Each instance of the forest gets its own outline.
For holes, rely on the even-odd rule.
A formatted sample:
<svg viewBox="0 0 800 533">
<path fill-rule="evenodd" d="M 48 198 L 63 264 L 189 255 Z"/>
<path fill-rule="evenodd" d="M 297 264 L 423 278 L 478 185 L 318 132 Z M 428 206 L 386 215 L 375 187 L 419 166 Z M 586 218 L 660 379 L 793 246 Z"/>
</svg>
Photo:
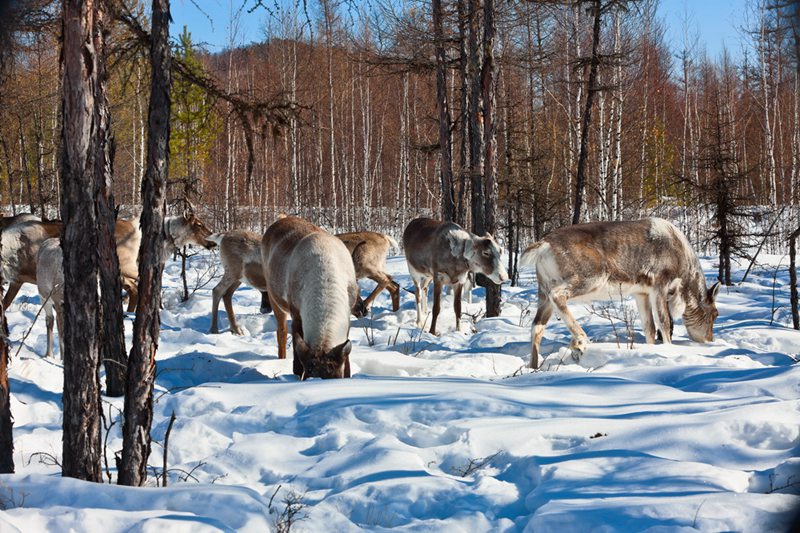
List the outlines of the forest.
<svg viewBox="0 0 800 533">
<path fill-rule="evenodd" d="M 213 51 L 186 26 L 170 33 L 170 0 L 26 0 L 0 4 L 0 209 L 5 220 L 28 212 L 62 227 L 65 333 L 59 351 L 63 356 L 63 409 L 58 436 L 64 447 L 50 465 L 67 477 L 132 486 L 168 485 L 167 443 L 176 417 L 157 405 L 161 396 L 178 405 L 197 383 L 161 377 L 155 360 L 180 358 L 180 344 L 201 342 L 187 334 L 198 297 L 206 304 L 217 256 L 179 242 L 164 229 L 172 217 L 194 222 L 196 232 L 250 230 L 260 235 L 284 214 L 302 217 L 333 233 L 377 231 L 399 241 L 409 221 L 422 216 L 455 222 L 479 237 L 491 233 L 502 249 L 510 287 L 478 274 L 476 291 L 486 299 L 466 307 L 472 334 L 500 337 L 495 352 L 454 334 L 448 321 L 442 338 L 402 326 L 413 310 L 410 280 L 395 256 L 388 259 L 396 287 L 390 315 L 382 295 L 376 302 L 377 314 L 357 318 L 352 329 L 363 329 L 353 361 L 367 375 L 439 377 L 439 365 L 421 370 L 423 363 L 366 361 L 376 343 L 404 354 L 444 353 L 492 358 L 457 371 L 459 379 L 493 379 L 492 374 L 541 385 L 545 380 L 538 371 L 522 375 L 512 367 L 522 355 L 512 341 L 531 325 L 531 277 L 519 263 L 527 246 L 566 226 L 593 221 L 627 221 L 661 216 L 683 231 L 707 275 L 725 286 L 728 331 L 747 326 L 752 313 L 769 313 L 768 326 L 749 336 L 721 335 L 755 367 L 790 368 L 797 356 L 782 328 L 770 345 L 774 321 L 800 331 L 795 244 L 800 235 L 800 9 L 788 0 L 747 0 L 738 46 L 711 57 L 687 6 L 679 43 L 669 38 L 658 0 L 367 0 L 238 0 L 229 2 L 225 49 Z M 21 303 L 0 306 L 0 473 L 15 472 L 11 406 L 18 377 L 9 365 L 37 324 L 25 306 L 48 301 L 23 290 Z M 584 323 L 604 347 L 587 353 L 586 380 L 597 367 L 615 373 L 636 358 L 632 315 L 621 294 L 615 308 L 591 308 Z M 141 220 L 136 311 L 123 312 L 121 294 L 132 294 L 115 251 L 121 220 Z M 779 476 L 796 495 L 795 464 L 777 452 L 768 465 L 746 463 L 739 470 Z M 503 456 L 470 450 L 465 471 L 450 464 L 447 475 L 465 478 Z M 738 366 L 723 346 L 712 355 L 685 351 L 676 352 L 696 365 Z M 520 515 L 482 516 L 467 527 L 525 529 Z M 269 514 L 285 479 L 273 472 L 257 483 Z M 246 314 L 238 333 L 276 337 L 274 323 Z M 288 532 L 302 503 L 300 495 L 286 492 L 279 530 Z M 395 520 L 365 511 L 351 522 L 361 527 L 392 526 Z M 244 44 L 241 21 L 252 16 L 263 20 L 258 40 Z M 213 484 L 218 478 L 185 465 L 181 479 Z M 558 343 L 545 339 L 556 356 L 543 369 L 558 371 L 566 363 Z M 707 525 L 707 529 L 745 527 L 745 517 Z M 785 499 L 770 517 L 785 520 L 795 500 Z M 425 518 L 395 510 L 401 520 L 446 519 L 442 510 Z M 530 523 L 555 527 L 530 504 Z M 282 388 L 282 358 L 267 368 Z M 153 452 L 153 434 L 162 439 L 163 468 Z M 748 301 L 738 291 L 760 297 L 771 289 L 771 300 Z M 644 379 L 649 387 L 667 378 L 654 372 Z M 537 488 L 514 481 L 537 502 Z M 23 337 L 15 321 L 32 321 Z M 113 462 L 108 457 L 109 439 L 118 449 Z M 425 382 L 437 399 L 447 392 Z M 749 480 L 750 487 L 764 485 L 764 475 Z M 455 329 L 460 333 L 460 286 Z M 606 509 L 614 526 L 626 523 Z M 624 334 L 630 353 L 619 355 Z M 189 1 L 206 18 L 202 2 Z M 179 457 L 190 448 L 178 440 Z M 516 457 L 500 469 L 512 472 Z M 171 296 L 182 285 L 180 304 Z"/>
</svg>

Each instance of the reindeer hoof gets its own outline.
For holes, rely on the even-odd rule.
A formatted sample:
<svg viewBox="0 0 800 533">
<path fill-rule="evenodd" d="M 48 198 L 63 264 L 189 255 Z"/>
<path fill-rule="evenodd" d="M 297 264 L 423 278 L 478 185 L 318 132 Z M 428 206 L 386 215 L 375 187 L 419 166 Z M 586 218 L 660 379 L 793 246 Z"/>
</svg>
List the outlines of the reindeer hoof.
<svg viewBox="0 0 800 533">
<path fill-rule="evenodd" d="M 571 354 L 573 361 L 578 362 L 580 361 L 580 357 L 583 355 L 584 351 L 583 349 L 573 347 L 572 349 L 571 347 Z"/>
<path fill-rule="evenodd" d="M 237 326 L 238 327 L 231 327 L 230 329 L 231 333 L 235 335 L 240 336 L 244 335 L 244 333 L 242 329 Z"/>
<path fill-rule="evenodd" d="M 261 314 L 268 314 L 272 312 L 272 308 L 271 307 L 262 306 L 259 310 Z"/>
</svg>

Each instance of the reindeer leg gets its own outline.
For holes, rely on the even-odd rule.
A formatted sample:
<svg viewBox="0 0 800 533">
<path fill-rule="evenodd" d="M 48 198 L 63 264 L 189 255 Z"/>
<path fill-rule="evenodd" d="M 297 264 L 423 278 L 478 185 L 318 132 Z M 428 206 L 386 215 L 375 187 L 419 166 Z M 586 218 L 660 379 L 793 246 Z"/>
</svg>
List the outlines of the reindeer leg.
<svg viewBox="0 0 800 533">
<path fill-rule="evenodd" d="M 269 295 L 267 291 L 261 291 L 261 296 L 260 313 L 265 314 L 272 312 L 272 307 L 269 299 Z"/>
<path fill-rule="evenodd" d="M 454 309 L 456 320 L 456 329 L 459 333 L 461 330 L 460 326 L 461 310 L 461 301 L 463 285 L 458 283 L 453 285 L 454 303 Z"/>
<path fill-rule="evenodd" d="M 45 357 L 49 358 L 53 358 L 53 353 L 52 349 L 53 343 L 53 336 L 54 320 L 52 305 L 49 301 L 44 304 L 44 308 L 45 314 L 47 340 L 46 351 Z"/>
<path fill-rule="evenodd" d="M 649 302 L 653 310 L 652 315 L 656 323 L 655 327 L 661 334 L 664 344 L 671 344 L 671 331 L 672 325 L 666 298 L 662 294 L 654 293 L 650 295 Z"/>
<path fill-rule="evenodd" d="M 278 355 L 279 359 L 286 359 L 286 347 L 288 330 L 287 325 L 287 313 L 277 305 L 277 304 L 270 295 L 270 301 L 277 323 L 277 331 L 276 333 L 278 345 Z"/>
<path fill-rule="evenodd" d="M 656 328 L 653 319 L 653 311 L 648 296 L 645 294 L 636 294 L 634 296 L 645 335 L 646 341 L 649 344 L 654 344 L 656 340 Z"/>
<path fill-rule="evenodd" d="M 422 279 L 412 276 L 413 282 L 415 286 L 415 299 L 417 315 L 417 325 L 421 330 L 424 326 L 425 318 L 422 312 L 422 302 L 423 298 L 427 298 L 427 294 L 423 295 L 423 286 Z"/>
<path fill-rule="evenodd" d="M 424 278 L 423 281 L 422 296 L 423 316 L 426 317 L 428 313 L 429 308 L 428 307 L 428 289 L 430 284 L 432 280 L 428 278 Z"/>
<path fill-rule="evenodd" d="M 299 357 L 293 354 L 293 374 L 297 376 L 298 378 L 302 378 L 304 371 L 304 369 Z M 292 332 L 302 337 L 303 335 L 302 323 L 299 317 L 292 319 Z M 348 361 L 348 366 L 349 364 L 349 359 Z M 349 370 L 349 365 L 348 367 L 348 372 Z"/>
<path fill-rule="evenodd" d="M 128 303 L 127 312 L 135 312 L 138 305 L 138 288 L 136 283 L 128 284 L 128 297 L 129 295 Z"/>
<path fill-rule="evenodd" d="M 574 360 L 579 361 L 580 355 L 584 353 L 589 342 L 588 337 L 576 320 L 567 306 L 567 296 L 564 290 L 550 293 L 550 298 L 572 335 L 572 339 L 570 346 Z"/>
<path fill-rule="evenodd" d="M 547 323 L 552 315 L 553 311 L 553 307 L 551 301 L 546 297 L 539 297 L 537 311 L 532 325 L 531 336 L 531 354 L 530 367 L 534 369 L 538 369 L 539 363 L 540 346 Z"/>
<path fill-rule="evenodd" d="M 223 277 L 217 285 L 212 289 L 212 308 L 211 319 L 210 334 L 219 334 L 218 325 L 218 314 L 219 302 L 226 292 L 231 280 L 227 276 L 223 275 Z"/>
<path fill-rule="evenodd" d="M 375 289 L 368 297 L 364 302 L 364 307 L 369 308 L 374 300 L 382 290 L 387 289 L 392 286 L 391 280 L 384 274 L 376 274 L 368 276 L 369 279 L 371 279 L 377 283 L 377 287 Z M 393 308 L 394 306 L 394 293 L 389 292 L 392 294 L 393 302 Z M 398 309 L 394 309 L 395 311 Z"/>
<path fill-rule="evenodd" d="M 389 280 L 389 285 L 385 288 L 390 292 L 392 304 L 392 308 L 393 312 L 399 311 L 400 305 L 400 287 L 391 277 L 387 275 L 387 277 Z"/>
<path fill-rule="evenodd" d="M 11 282 L 9 286 L 2 303 L 4 309 L 8 309 L 11 304 L 18 293 L 22 284 L 21 282 Z"/>
<path fill-rule="evenodd" d="M 238 280 L 228 288 L 222 298 L 223 300 L 227 315 L 229 320 L 230 330 L 234 335 L 242 335 L 243 331 L 237 325 L 234 311 L 232 303 L 232 297 L 235 291 L 242 283 Z"/>
<path fill-rule="evenodd" d="M 440 313 L 441 301 L 442 283 L 438 275 L 434 277 L 433 300 L 433 316 L 432 316 L 430 332 L 431 334 L 436 335 L 436 324 L 439 313 Z"/>
</svg>

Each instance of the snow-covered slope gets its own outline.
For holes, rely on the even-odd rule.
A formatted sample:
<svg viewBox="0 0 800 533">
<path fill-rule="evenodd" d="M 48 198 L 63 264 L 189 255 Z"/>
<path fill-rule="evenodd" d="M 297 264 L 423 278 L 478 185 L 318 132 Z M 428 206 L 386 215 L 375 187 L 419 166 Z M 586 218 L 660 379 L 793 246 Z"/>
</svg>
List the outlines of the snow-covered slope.
<svg viewBox="0 0 800 533">
<path fill-rule="evenodd" d="M 260 294 L 243 286 L 233 299 L 245 336 L 208 335 L 212 283 L 200 288 L 185 305 L 178 299 L 179 266 L 167 266 L 153 437 L 162 442 L 172 413 L 177 416 L 169 441 L 168 487 L 155 487 L 164 452 L 157 443 L 153 446 L 151 488 L 139 489 L 85 483 L 60 478 L 61 428 L 61 361 L 43 360 L 45 332 L 41 316 L 11 366 L 17 475 L 0 477 L 0 531 L 264 531 L 293 515 L 295 531 L 409 530 L 430 531 L 779 531 L 787 528 L 800 501 L 800 365 L 794 364 L 800 347 L 800 333 L 790 330 L 785 267 L 774 276 L 780 257 L 768 257 L 747 283 L 721 292 L 715 342 L 703 346 L 690 342 L 678 323 L 674 346 L 646 345 L 637 322 L 631 347 L 624 316 L 635 316 L 633 303 L 572 307 L 593 342 L 579 364 L 568 355 L 569 332 L 553 318 L 544 337 L 545 371 L 533 373 L 526 369 L 535 296 L 535 277 L 526 272 L 521 287 L 504 289 L 505 304 L 500 318 L 482 319 L 480 291 L 463 319 L 466 333 L 455 333 L 451 296 L 445 300 L 439 338 L 416 330 L 412 294 L 402 293 L 402 310 L 392 314 L 387 293 L 378 298 L 372 317 L 351 321 L 353 380 L 298 382 L 291 372 L 291 361 L 277 361 L 274 317 L 258 313 Z M 39 308 L 34 287 L 28 286 L 8 312 L 15 351 Z M 104 399 L 109 430 L 106 452 L 112 478 L 119 439 L 121 399 Z M 404 288 L 412 286 L 402 257 L 390 259 L 389 270 Z M 217 260 L 208 254 L 194 258 L 191 279 Z M 710 278 L 714 267 L 703 261 Z"/>
</svg>

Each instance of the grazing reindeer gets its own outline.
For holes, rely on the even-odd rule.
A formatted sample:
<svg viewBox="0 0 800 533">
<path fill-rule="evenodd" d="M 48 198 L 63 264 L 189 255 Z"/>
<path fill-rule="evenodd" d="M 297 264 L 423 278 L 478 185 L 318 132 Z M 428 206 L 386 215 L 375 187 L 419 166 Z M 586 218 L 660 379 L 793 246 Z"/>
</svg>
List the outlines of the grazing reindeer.
<svg viewBox="0 0 800 533">
<path fill-rule="evenodd" d="M 444 284 L 453 285 L 456 326 L 460 332 L 461 292 L 469 272 L 481 273 L 487 276 L 496 284 L 500 284 L 508 279 L 508 275 L 502 263 L 500 247 L 490 234 L 480 237 L 466 231 L 460 226 L 452 222 L 443 222 L 426 218 L 416 218 L 408 224 L 403 235 L 403 243 L 410 273 L 415 285 L 417 317 L 418 327 L 423 328 L 427 311 L 427 293 L 430 282 L 434 281 L 434 304 L 430 332 L 436 335 L 436 324 L 440 309 L 441 291 Z"/>
<path fill-rule="evenodd" d="M 718 314 L 715 304 L 719 283 L 707 289 L 700 263 L 684 235 L 672 224 L 657 217 L 637 221 L 588 223 L 560 228 L 527 248 L 521 258 L 520 265 L 536 267 L 538 286 L 538 309 L 532 326 L 531 367 L 538 368 L 539 348 L 545 327 L 555 308 L 572 334 L 571 348 L 576 359 L 586 349 L 588 338 L 567 307 L 568 300 L 587 301 L 608 299 L 622 295 L 633 295 L 636 300 L 647 343 L 655 343 L 657 329 L 666 343 L 671 343 L 671 317 L 682 316 L 689 335 L 696 343 L 713 341 L 713 324 Z"/>
<path fill-rule="evenodd" d="M 291 314 L 294 357 L 293 370 L 302 380 L 310 377 L 333 378 L 350 377 L 349 354 L 352 348 L 349 340 L 350 316 L 358 291 L 353 263 L 347 249 L 341 241 L 308 221 L 295 217 L 283 217 L 272 224 L 264 234 L 261 244 L 261 257 L 270 300 L 277 322 L 278 356 L 282 359 L 286 358 L 287 315 Z"/>
<path fill-rule="evenodd" d="M 234 230 L 229 232 L 212 234 L 206 239 L 219 246 L 220 254 L 220 259 L 224 269 L 224 273 L 222 278 L 212 291 L 212 311 L 210 333 L 218 333 L 218 311 L 220 299 L 222 299 L 228 316 L 231 332 L 237 335 L 244 334 L 236 322 L 235 315 L 232 304 L 232 295 L 243 281 L 262 292 L 261 312 L 266 313 L 271 312 L 261 257 L 261 238 L 256 233 L 245 230 Z"/>
<path fill-rule="evenodd" d="M 389 236 L 381 233 L 364 231 L 366 232 L 344 233 L 336 235 L 345 245 L 350 253 L 354 264 L 357 279 L 370 278 L 378 284 L 374 291 L 360 304 L 356 304 L 357 311 L 353 312 L 359 317 L 365 316 L 371 304 L 381 291 L 385 289 L 390 293 L 392 302 L 392 310 L 396 312 L 399 308 L 399 287 L 385 271 L 386 267 L 386 257 L 390 247 L 399 250 L 397 242 Z"/>
</svg>

